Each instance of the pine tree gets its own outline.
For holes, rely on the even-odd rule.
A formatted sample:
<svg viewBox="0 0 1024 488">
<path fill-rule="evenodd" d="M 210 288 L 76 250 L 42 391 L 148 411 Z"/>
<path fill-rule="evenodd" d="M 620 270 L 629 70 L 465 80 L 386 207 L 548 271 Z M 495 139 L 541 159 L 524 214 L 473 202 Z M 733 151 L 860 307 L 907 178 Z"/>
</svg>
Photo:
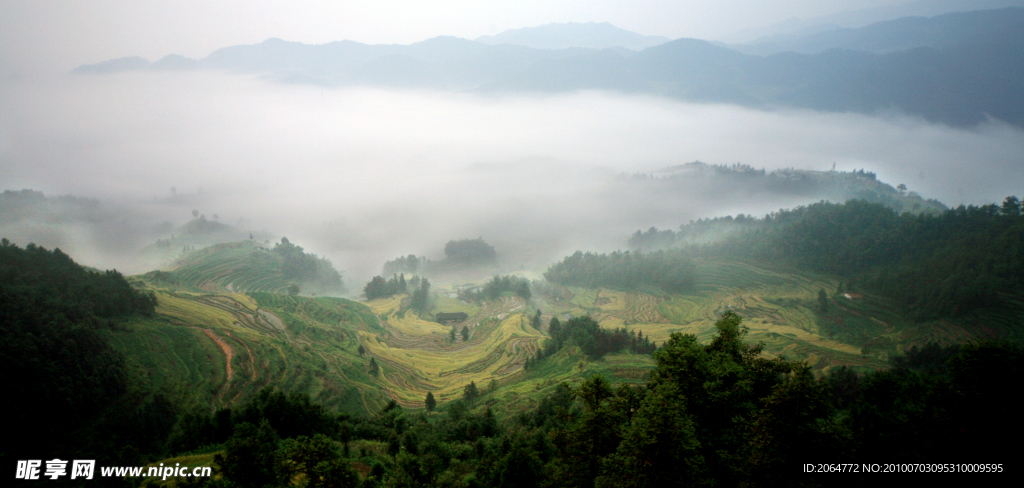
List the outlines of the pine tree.
<svg viewBox="0 0 1024 488">
<path fill-rule="evenodd" d="M 480 392 L 473 381 L 464 388 L 464 397 L 468 403 L 472 406 L 476 399 L 480 396 Z"/>
<path fill-rule="evenodd" d="M 431 392 L 428 392 L 425 401 L 425 406 L 428 412 L 433 412 L 436 407 L 436 401 L 434 397 Z"/>
</svg>

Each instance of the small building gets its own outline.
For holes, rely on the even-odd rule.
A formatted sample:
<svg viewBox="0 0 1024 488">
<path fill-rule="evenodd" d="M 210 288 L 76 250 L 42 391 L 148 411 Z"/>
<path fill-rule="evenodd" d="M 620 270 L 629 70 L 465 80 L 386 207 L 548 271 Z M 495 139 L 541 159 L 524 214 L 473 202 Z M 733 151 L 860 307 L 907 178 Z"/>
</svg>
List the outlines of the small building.
<svg viewBox="0 0 1024 488">
<path fill-rule="evenodd" d="M 447 324 L 455 322 L 462 322 L 468 319 L 468 315 L 464 312 L 450 313 L 441 312 L 436 314 L 435 321 L 441 324 Z"/>
</svg>

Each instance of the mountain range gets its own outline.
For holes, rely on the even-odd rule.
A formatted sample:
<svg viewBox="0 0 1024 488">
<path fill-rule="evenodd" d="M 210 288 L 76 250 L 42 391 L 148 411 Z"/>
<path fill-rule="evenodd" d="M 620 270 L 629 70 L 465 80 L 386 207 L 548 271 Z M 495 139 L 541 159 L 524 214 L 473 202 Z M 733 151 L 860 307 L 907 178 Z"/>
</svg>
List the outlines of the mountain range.
<svg viewBox="0 0 1024 488">
<path fill-rule="evenodd" d="M 929 18 L 906 18 L 809 35 L 786 42 L 733 47 L 696 39 L 679 39 L 632 50 L 658 40 L 602 24 L 557 24 L 508 32 L 476 41 L 444 36 L 408 45 L 370 45 L 345 40 L 315 46 L 272 38 L 258 44 L 224 47 L 199 60 L 170 55 L 152 63 L 140 58 L 122 58 L 76 68 L 78 74 L 147 70 L 180 70 L 201 69 L 262 75 L 283 82 L 333 86 L 366 85 L 407 88 L 425 88 L 486 93 L 600 90 L 671 97 L 706 103 L 727 103 L 766 109 L 790 107 L 839 112 L 874 113 L 899 112 L 954 126 L 972 126 L 991 118 L 1024 127 L 1024 97 L 1020 97 L 1024 57 L 1024 8 L 951 13 Z M 618 38 L 617 47 L 531 47 L 511 43 L 557 46 L 614 44 Z"/>
</svg>

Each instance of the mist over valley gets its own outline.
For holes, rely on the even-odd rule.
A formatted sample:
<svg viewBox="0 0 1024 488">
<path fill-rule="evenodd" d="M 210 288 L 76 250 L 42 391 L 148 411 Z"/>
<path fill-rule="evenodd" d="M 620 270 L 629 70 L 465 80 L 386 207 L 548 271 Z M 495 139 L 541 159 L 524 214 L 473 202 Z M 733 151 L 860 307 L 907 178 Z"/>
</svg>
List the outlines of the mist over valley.
<svg viewBox="0 0 1024 488">
<path fill-rule="evenodd" d="M 248 232 L 289 237 L 328 259 L 358 282 L 377 273 L 382 262 L 399 255 L 435 253 L 449 239 L 483 236 L 501 249 L 506 265 L 541 268 L 576 249 L 608 251 L 626 247 L 623 236 L 647 227 L 674 228 L 690 220 L 740 213 L 757 215 L 829 198 L 828 194 L 797 194 L 746 187 L 739 181 L 675 178 L 670 185 L 636 176 L 664 177 L 663 169 L 694 161 L 723 165 L 739 163 L 759 169 L 866 170 L 893 186 L 903 182 L 914 192 L 950 205 L 987 203 L 1020 191 L 1015 168 L 1024 140 L 1021 130 L 995 121 L 970 129 L 951 128 L 896 114 L 885 117 L 792 110 L 766 111 L 599 91 L 569 94 L 486 96 L 424 90 L 313 87 L 254 80 L 247 76 L 197 72 L 71 76 L 45 84 L 9 82 L 4 92 L 3 180 L 11 190 L 34 189 L 52 197 L 71 195 L 98 200 L 104 211 L 67 228 L 6 214 L 3 224 L 13 242 L 59 247 L 96 267 L 142 272 L 157 264 L 135 261 L 136 252 L 192 218 L 192 210 Z"/>
<path fill-rule="evenodd" d="M 0 11 L 0 381 L 18 393 L 0 461 L 22 479 L 98 476 L 125 486 L 448 487 L 866 485 L 886 469 L 999 476 L 1014 472 L 1012 441 L 1024 435 L 1022 398 L 1011 385 L 1024 371 L 1024 108 L 1022 100 L 1024 1 L 861 0 L 842 6 L 798 0 L 757 3 L 547 3 L 361 2 L 129 3 L 106 1 L 4 4 Z"/>
</svg>

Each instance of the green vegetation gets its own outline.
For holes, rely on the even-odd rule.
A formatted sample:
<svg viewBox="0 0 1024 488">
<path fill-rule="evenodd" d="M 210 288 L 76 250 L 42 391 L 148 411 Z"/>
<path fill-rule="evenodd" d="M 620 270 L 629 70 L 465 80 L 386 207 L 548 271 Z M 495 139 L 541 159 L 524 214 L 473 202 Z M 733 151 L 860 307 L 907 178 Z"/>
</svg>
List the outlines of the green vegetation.
<svg viewBox="0 0 1024 488">
<path fill-rule="evenodd" d="M 551 340 L 547 341 L 544 349 L 537 354 L 537 360 L 553 355 L 566 345 L 571 344 L 579 348 L 589 359 L 599 359 L 612 352 L 627 350 L 635 354 L 649 354 L 655 351 L 655 346 L 640 332 L 630 332 L 623 328 L 611 330 L 603 329 L 590 316 L 571 318 L 564 325 L 556 318 L 551 319 L 549 330 Z"/>
<path fill-rule="evenodd" d="M 451 263 L 459 265 L 474 266 L 495 264 L 497 260 L 497 256 L 494 246 L 487 244 L 482 238 L 472 239 L 454 240 L 447 243 L 444 250 L 447 260 Z"/>
<path fill-rule="evenodd" d="M 207 292 L 227 291 L 232 292 L 250 291 L 295 294 L 338 294 L 345 290 L 341 277 L 328 260 L 304 252 L 302 248 L 291 243 L 285 238 L 271 250 L 254 241 L 241 241 L 217 244 L 185 254 L 174 265 L 171 271 L 153 271 L 141 277 L 155 287 Z"/>
<path fill-rule="evenodd" d="M 687 290 L 693 286 L 697 268 L 687 254 L 678 250 L 662 251 L 648 253 L 632 252 L 616 252 L 609 254 L 584 253 L 579 251 L 550 267 L 543 276 L 549 281 L 563 286 L 604 287 L 627 289 L 636 289 L 643 285 L 657 287 L 670 292 L 679 292 Z"/>
<path fill-rule="evenodd" d="M 867 289 L 892 298 L 914 317 L 919 319 L 956 318 L 991 309 L 1019 315 L 1024 301 L 1024 243 L 1024 222 L 1017 199 L 1009 196 L 1001 207 L 994 204 L 950 209 L 938 216 L 899 214 L 880 205 L 854 201 L 843 204 L 820 203 L 770 215 L 757 225 L 758 232 L 749 232 L 725 242 L 692 250 L 708 256 L 743 256 L 764 262 L 787 263 L 817 272 L 843 277 L 845 281 L 855 281 Z"/>
<path fill-rule="evenodd" d="M 1015 412 L 1024 403 L 998 379 L 1000 373 L 1019 374 L 1024 366 L 1024 349 L 1004 343 L 983 343 L 955 349 L 935 348 L 901 358 L 894 369 L 861 375 L 844 368 L 816 380 L 805 364 L 760 357 L 761 346 L 744 343 L 746 330 L 738 316 L 727 312 L 716 324 L 716 335 L 705 345 L 691 335 L 675 334 L 655 356 L 657 364 L 646 383 L 614 385 L 598 374 L 577 383 L 556 385 L 532 405 L 498 413 L 501 401 L 479 390 L 472 381 L 463 388 L 463 399 L 448 403 L 439 415 L 416 414 L 391 401 L 372 416 L 328 416 L 301 396 L 264 392 L 246 406 L 196 418 L 193 429 L 198 433 L 218 432 L 224 449 L 214 457 L 221 474 L 213 483 L 293 485 L 315 476 L 323 486 L 361 486 L 675 486 L 681 483 L 776 486 L 833 484 L 835 473 L 811 474 L 792 467 L 824 457 L 839 457 L 853 463 L 873 463 L 881 456 L 889 463 L 935 463 L 953 455 L 964 462 L 1009 463 L 1015 454 L 1004 443 L 1023 433 L 1024 421 L 990 412 Z M 844 473 L 845 480 L 861 485 L 877 474 Z"/>
<path fill-rule="evenodd" d="M 484 300 L 495 300 L 504 293 L 511 293 L 521 298 L 525 301 L 529 301 L 532 296 L 530 289 L 530 282 L 525 278 L 512 275 L 505 276 L 495 276 L 481 288 L 474 291 L 473 289 L 466 289 L 460 290 L 458 295 L 460 300 L 480 302 Z"/>
<path fill-rule="evenodd" d="M 965 207 L 934 216 L 899 215 L 880 205 L 857 202 L 813 205 L 759 219 L 737 218 L 747 227 L 725 242 L 649 253 L 575 254 L 550 268 L 543 286 L 512 275 L 481 279 L 467 302 L 430 292 L 431 282 L 416 276 L 405 283 L 409 297 L 387 292 L 405 281 L 403 275 L 370 281 L 375 295 L 365 304 L 337 298 L 282 295 L 311 258 L 285 239 L 273 251 L 246 240 L 188 254 L 179 268 L 125 280 L 117 272 L 86 272 L 60 251 L 0 243 L 0 314 L 4 321 L 0 358 L 9 386 L 30 395 L 15 414 L 18 424 L 3 455 L 49 457 L 55 448 L 126 466 L 193 453 L 219 468 L 213 486 L 257 484 L 317 486 L 659 486 L 685 479 L 697 484 L 766 485 L 819 482 L 813 477 L 794 478 L 792 467 L 822 456 L 854 462 L 884 462 L 1005 459 L 998 447 L 1023 430 L 1012 414 L 1024 405 L 998 378 L 1020 374 L 1024 355 L 1018 345 L 982 339 L 1019 338 L 1022 221 L 1019 202 L 1011 198 L 1001 206 Z M 418 318 L 433 307 L 467 314 L 456 329 Z M 901 288 L 922 280 L 920 296 Z"/>
<path fill-rule="evenodd" d="M 376 276 L 371 279 L 364 288 L 364 293 L 368 301 L 371 300 L 388 297 L 398 294 L 404 294 L 408 293 L 408 289 L 404 274 L 394 276 L 390 279 L 386 280 L 380 276 Z"/>
<path fill-rule="evenodd" d="M 0 243 L 0 378 L 19 398 L 8 405 L 9 424 L 0 454 L 0 461 L 13 466 L 16 459 L 43 458 L 56 455 L 95 458 L 104 463 L 128 463 L 160 451 L 162 440 L 174 423 L 174 406 L 162 395 L 147 395 L 123 355 L 110 346 L 105 337 L 109 331 L 123 328 L 123 322 L 137 316 L 151 315 L 154 310 L 154 296 L 135 290 L 116 270 L 99 273 L 85 270 L 60 250 L 49 251 L 31 244 L 22 249 L 3 238 Z M 134 451 L 124 451 L 124 445 L 134 445 Z"/>
<path fill-rule="evenodd" d="M 404 257 L 399 257 L 392 261 L 386 262 L 383 267 L 383 275 L 389 275 L 408 274 L 413 275 L 425 267 L 429 262 L 425 257 L 418 257 L 411 254 Z"/>
<path fill-rule="evenodd" d="M 285 278 L 293 281 L 312 284 L 315 289 L 340 292 L 344 290 L 340 275 L 333 267 L 329 260 L 305 253 L 302 247 L 290 243 L 288 239 L 283 237 L 280 243 L 276 244 L 272 251 L 282 257 L 281 271 Z"/>
</svg>

